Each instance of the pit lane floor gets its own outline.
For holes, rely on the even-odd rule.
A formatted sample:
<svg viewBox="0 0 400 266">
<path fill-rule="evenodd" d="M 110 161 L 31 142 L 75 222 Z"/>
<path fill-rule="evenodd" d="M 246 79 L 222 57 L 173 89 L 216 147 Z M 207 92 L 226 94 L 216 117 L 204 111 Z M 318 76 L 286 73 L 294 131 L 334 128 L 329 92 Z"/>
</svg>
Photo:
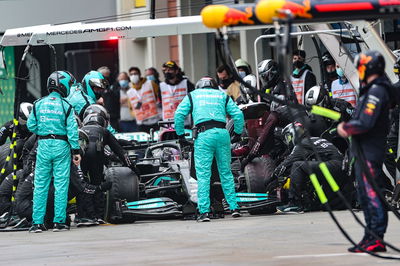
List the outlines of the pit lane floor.
<svg viewBox="0 0 400 266">
<path fill-rule="evenodd" d="M 197 223 L 193 221 L 170 220 L 156 221 L 143 221 L 125 225 L 107 225 L 85 228 L 72 227 L 71 231 L 56 233 L 49 231 L 38 234 L 30 234 L 26 232 L 0 232 L 1 265 L 151 265 L 287 265 L 400 265 L 398 261 L 390 261 L 371 257 L 364 254 L 351 254 L 346 251 L 349 244 L 334 225 L 327 212 L 316 212 L 301 214 L 280 214 L 261 216 L 250 216 L 245 214 L 243 218 L 235 219 L 228 217 L 224 219 L 213 220 L 209 223 Z M 348 231 L 357 242 L 362 236 L 362 230 L 347 211 L 334 212 Z M 400 222 L 391 214 L 386 239 L 399 247 L 400 243 Z M 392 250 L 386 255 L 397 255 Z M 358 214 L 361 218 L 363 213 Z"/>
</svg>

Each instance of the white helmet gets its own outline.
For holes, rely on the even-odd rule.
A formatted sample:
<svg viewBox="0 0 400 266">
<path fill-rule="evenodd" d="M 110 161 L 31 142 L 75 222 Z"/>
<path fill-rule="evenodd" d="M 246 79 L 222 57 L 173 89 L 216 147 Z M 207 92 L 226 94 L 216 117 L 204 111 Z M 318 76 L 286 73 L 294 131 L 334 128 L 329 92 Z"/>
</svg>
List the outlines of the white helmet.
<svg viewBox="0 0 400 266">
<path fill-rule="evenodd" d="M 256 87 L 257 85 L 257 80 L 255 75 L 251 74 L 250 74 L 243 78 L 244 81 L 249 84 L 253 87 Z"/>
<path fill-rule="evenodd" d="M 19 113 L 19 119 L 18 117 L 19 124 L 23 124 L 22 125 L 26 124 L 26 123 L 31 112 L 33 108 L 33 104 L 32 104 L 28 102 L 23 102 L 20 104 Z"/>
<path fill-rule="evenodd" d="M 322 90 L 320 86 L 314 86 L 308 90 L 305 96 L 305 103 L 307 106 L 318 105 L 322 105 L 324 100 L 325 95 L 324 90 Z"/>
</svg>

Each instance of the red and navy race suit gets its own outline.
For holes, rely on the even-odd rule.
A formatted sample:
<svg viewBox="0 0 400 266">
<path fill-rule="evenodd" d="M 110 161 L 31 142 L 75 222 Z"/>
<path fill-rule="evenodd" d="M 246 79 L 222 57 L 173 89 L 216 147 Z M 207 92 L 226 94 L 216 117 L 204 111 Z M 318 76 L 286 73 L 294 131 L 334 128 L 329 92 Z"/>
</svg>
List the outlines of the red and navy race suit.
<svg viewBox="0 0 400 266">
<path fill-rule="evenodd" d="M 386 150 L 386 136 L 388 135 L 390 123 L 389 116 L 389 111 L 391 104 L 391 97 L 392 85 L 386 77 L 380 77 L 364 87 L 360 88 L 360 98 L 355 111 L 351 120 L 343 125 L 343 129 L 357 141 L 367 161 L 368 169 L 371 174 L 381 188 L 384 188 L 384 174 L 382 170 L 382 166 Z M 357 183 L 357 190 L 360 204 L 363 210 L 367 227 L 382 238 L 386 231 L 388 220 L 387 211 L 384 204 L 379 198 L 375 190 L 367 180 L 365 173 L 366 169 L 363 168 L 359 158 L 356 158 L 355 167 L 355 172 Z M 356 154 L 354 144 L 352 148 L 353 155 Z M 370 237 L 367 231 L 365 231 L 365 236 Z"/>
</svg>

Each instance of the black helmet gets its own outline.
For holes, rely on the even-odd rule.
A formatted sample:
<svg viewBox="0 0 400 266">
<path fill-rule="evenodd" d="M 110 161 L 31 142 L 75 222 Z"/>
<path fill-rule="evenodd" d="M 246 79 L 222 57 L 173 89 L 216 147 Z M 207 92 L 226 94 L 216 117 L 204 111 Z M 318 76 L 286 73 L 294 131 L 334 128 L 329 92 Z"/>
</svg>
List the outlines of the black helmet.
<svg viewBox="0 0 400 266">
<path fill-rule="evenodd" d="M 282 134 L 284 137 L 284 142 L 290 147 L 292 147 L 299 143 L 300 143 L 301 139 L 305 136 L 305 129 L 303 125 L 298 122 L 294 122 L 289 124 L 282 130 Z"/>
<path fill-rule="evenodd" d="M 86 132 L 81 129 L 78 130 L 79 134 L 79 140 L 78 140 L 80 148 L 80 154 L 82 157 L 85 153 L 87 147 L 89 143 L 89 138 Z"/>
<path fill-rule="evenodd" d="M 75 83 L 74 82 L 75 78 L 67 72 L 65 71 L 54 71 L 49 77 L 47 81 L 47 88 L 49 93 L 53 91 L 56 91 L 60 93 L 62 97 L 66 97 L 69 95 L 71 86 Z"/>
<path fill-rule="evenodd" d="M 206 76 L 202 78 L 196 83 L 196 84 L 195 88 L 198 89 L 208 88 L 211 89 L 218 89 L 218 85 L 214 78 Z"/>
<path fill-rule="evenodd" d="M 361 81 L 364 81 L 373 74 L 383 75 L 385 67 L 385 62 L 384 58 L 380 52 L 376 51 L 368 51 L 364 53 L 360 53 L 355 59 L 355 64 L 358 71 L 359 77 Z"/>
<path fill-rule="evenodd" d="M 263 87 L 270 88 L 274 88 L 277 84 L 280 78 L 280 75 L 278 67 L 278 63 L 270 59 L 269 59 L 261 61 L 258 65 L 258 71 Z"/>
<path fill-rule="evenodd" d="M 101 114 L 95 113 L 91 113 L 84 118 L 83 123 L 84 126 L 91 125 L 98 125 L 105 128 L 108 126 L 108 122 Z"/>
<path fill-rule="evenodd" d="M 23 102 L 20 104 L 19 113 L 19 120 L 18 118 L 19 123 L 23 125 L 26 124 L 26 123 L 31 112 L 33 108 L 33 104 L 27 102 Z"/>
<path fill-rule="evenodd" d="M 400 50 L 395 50 L 394 52 L 393 50 L 394 56 L 395 54 L 396 60 L 394 66 L 394 73 L 399 76 L 400 76 Z"/>
<path fill-rule="evenodd" d="M 326 66 L 331 65 L 335 65 L 335 62 L 332 56 L 327 52 L 325 52 L 322 57 L 322 61 L 325 67 Z"/>
<path fill-rule="evenodd" d="M 108 123 L 110 119 L 110 116 L 107 110 L 102 105 L 96 104 L 92 104 L 86 108 L 83 117 L 83 121 L 89 115 L 93 113 L 96 113 L 102 116 L 107 122 Z"/>
</svg>

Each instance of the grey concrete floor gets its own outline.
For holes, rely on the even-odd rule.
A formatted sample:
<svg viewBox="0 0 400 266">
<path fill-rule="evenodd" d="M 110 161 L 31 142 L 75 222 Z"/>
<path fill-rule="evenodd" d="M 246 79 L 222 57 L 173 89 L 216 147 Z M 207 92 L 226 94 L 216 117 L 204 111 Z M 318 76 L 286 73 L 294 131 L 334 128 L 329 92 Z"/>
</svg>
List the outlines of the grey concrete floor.
<svg viewBox="0 0 400 266">
<path fill-rule="evenodd" d="M 263 216 L 247 216 L 237 219 L 229 218 L 213 220 L 209 223 L 197 223 L 193 221 L 174 220 L 170 221 L 141 221 L 134 224 L 118 225 L 108 225 L 86 228 L 71 227 L 71 231 L 56 233 L 50 231 L 39 234 L 31 234 L 24 232 L 0 233 L 0 248 L 1 256 L 0 265 L 146 265 L 302 265 L 400 265 L 400 261 L 391 261 L 374 258 L 364 254 L 351 254 L 346 251 L 350 245 L 331 220 L 328 213 L 278 214 Z M 361 239 L 363 232 L 347 211 L 334 212 L 340 221 L 357 242 Z M 387 240 L 400 247 L 400 231 L 399 222 L 391 213 L 387 236 Z M 391 251 L 385 255 L 397 255 Z"/>
</svg>

